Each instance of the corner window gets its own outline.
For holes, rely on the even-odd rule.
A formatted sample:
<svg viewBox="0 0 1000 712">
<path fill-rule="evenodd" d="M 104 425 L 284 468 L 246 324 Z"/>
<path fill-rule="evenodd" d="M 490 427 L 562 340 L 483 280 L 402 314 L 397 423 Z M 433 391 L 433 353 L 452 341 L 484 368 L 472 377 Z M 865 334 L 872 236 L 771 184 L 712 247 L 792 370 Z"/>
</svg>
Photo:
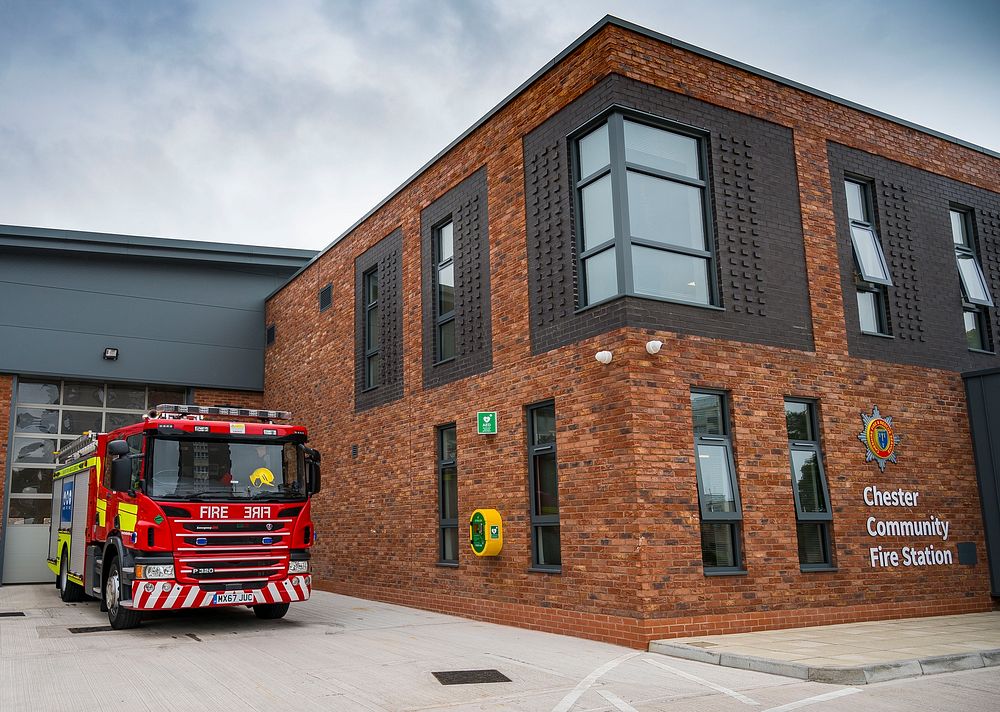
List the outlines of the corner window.
<svg viewBox="0 0 1000 712">
<path fill-rule="evenodd" d="M 457 450 L 456 429 L 454 424 L 437 428 L 439 503 L 439 562 L 444 563 L 457 564 L 459 559 L 458 548 L 458 519 Z"/>
<path fill-rule="evenodd" d="M 433 247 L 435 268 L 434 290 L 435 346 L 435 363 L 455 358 L 455 284 L 454 261 L 454 224 L 450 221 L 435 230 Z"/>
<path fill-rule="evenodd" d="M 975 251 L 972 228 L 972 217 L 969 211 L 955 209 L 949 210 L 952 236 L 958 269 L 962 286 L 964 325 L 968 348 L 975 350 L 989 350 L 990 346 L 986 328 L 988 309 L 994 306 L 993 301 Z"/>
<path fill-rule="evenodd" d="M 845 185 L 850 231 L 855 261 L 858 312 L 862 332 L 888 335 L 889 331 L 886 313 L 886 286 L 892 286 L 891 277 L 874 223 L 870 187 L 868 183 L 847 178 Z"/>
<path fill-rule="evenodd" d="M 365 352 L 364 357 L 364 385 L 366 389 L 378 387 L 380 380 L 380 362 L 378 269 L 366 271 L 363 276 L 362 294 L 364 303 L 363 340 Z"/>
<path fill-rule="evenodd" d="M 582 304 L 592 304 L 623 294 L 656 298 L 700 305 L 714 305 L 716 291 L 705 164 L 705 137 L 688 129 L 613 112 L 602 125 L 590 130 L 575 141 L 579 268 Z"/>
<path fill-rule="evenodd" d="M 785 400 L 786 427 L 789 444 L 793 495 L 796 509 L 798 550 L 801 568 L 828 568 L 832 566 L 829 524 L 832 519 L 827 482 L 823 468 L 819 439 L 815 404 L 811 401 Z"/>
<path fill-rule="evenodd" d="M 702 522 L 701 531 L 703 563 L 707 572 L 736 572 L 742 570 L 742 554 L 740 544 L 741 505 L 735 470 L 728 420 L 726 397 L 723 393 L 692 391 L 691 396 L 699 504 Z"/>
<path fill-rule="evenodd" d="M 550 402 L 528 407 L 528 439 L 529 475 L 533 560 L 533 568 L 558 571 L 561 566 L 558 486 L 555 415 L 554 403 Z"/>
</svg>

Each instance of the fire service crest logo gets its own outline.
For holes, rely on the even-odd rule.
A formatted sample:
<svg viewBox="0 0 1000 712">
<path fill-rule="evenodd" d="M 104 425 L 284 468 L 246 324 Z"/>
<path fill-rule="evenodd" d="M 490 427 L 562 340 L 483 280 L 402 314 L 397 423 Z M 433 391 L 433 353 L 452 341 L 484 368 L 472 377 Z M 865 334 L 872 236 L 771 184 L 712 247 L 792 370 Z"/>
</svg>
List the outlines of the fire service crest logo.
<svg viewBox="0 0 1000 712">
<path fill-rule="evenodd" d="M 866 462 L 875 461 L 883 473 L 888 462 L 897 463 L 895 448 L 900 439 L 893 432 L 891 416 L 883 417 L 877 406 L 873 406 L 871 415 L 862 412 L 863 429 L 857 438 L 865 444 L 867 449 Z"/>
</svg>

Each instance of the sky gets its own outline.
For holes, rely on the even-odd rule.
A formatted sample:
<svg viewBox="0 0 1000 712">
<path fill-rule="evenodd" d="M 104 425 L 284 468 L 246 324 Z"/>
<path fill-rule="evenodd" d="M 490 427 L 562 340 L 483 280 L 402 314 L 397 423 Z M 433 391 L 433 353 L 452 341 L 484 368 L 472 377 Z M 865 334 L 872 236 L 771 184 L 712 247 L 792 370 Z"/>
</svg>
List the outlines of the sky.
<svg viewBox="0 0 1000 712">
<path fill-rule="evenodd" d="M 1000 0 L 679 1 L 669 0 L 198 0 L 0 0 L 0 224 L 314 249 L 321 250 L 524 81 L 608 13 L 697 46 L 990 149 L 1000 151 Z"/>
</svg>

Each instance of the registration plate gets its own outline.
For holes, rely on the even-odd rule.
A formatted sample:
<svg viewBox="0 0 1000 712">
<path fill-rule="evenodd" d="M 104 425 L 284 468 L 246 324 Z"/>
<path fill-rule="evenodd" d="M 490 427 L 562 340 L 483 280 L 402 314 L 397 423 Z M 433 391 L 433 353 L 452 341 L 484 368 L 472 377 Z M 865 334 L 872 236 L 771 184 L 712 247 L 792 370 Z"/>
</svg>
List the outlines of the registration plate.
<svg viewBox="0 0 1000 712">
<path fill-rule="evenodd" d="M 250 603 L 254 602 L 254 596 L 252 592 L 226 592 L 224 593 L 216 593 L 213 598 L 213 604 L 235 604 Z"/>
</svg>

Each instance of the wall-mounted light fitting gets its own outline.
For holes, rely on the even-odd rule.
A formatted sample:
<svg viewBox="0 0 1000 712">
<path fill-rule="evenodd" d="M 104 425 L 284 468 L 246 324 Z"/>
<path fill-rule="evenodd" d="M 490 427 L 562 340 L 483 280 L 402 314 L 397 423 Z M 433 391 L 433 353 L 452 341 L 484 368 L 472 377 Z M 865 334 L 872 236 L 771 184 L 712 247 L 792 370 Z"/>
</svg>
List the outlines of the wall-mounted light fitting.
<svg viewBox="0 0 1000 712">
<path fill-rule="evenodd" d="M 609 364 L 611 362 L 613 355 L 611 351 L 603 350 L 599 351 L 595 354 L 595 359 L 602 364 L 605 365 Z"/>
<path fill-rule="evenodd" d="M 104 349 L 103 358 L 105 360 L 109 360 L 113 361 L 118 359 L 119 353 L 119 349 L 114 347 L 107 347 Z"/>
<path fill-rule="evenodd" d="M 658 354 L 662 347 L 663 342 L 659 340 L 651 340 L 646 343 L 645 347 L 647 352 L 651 355 Z"/>
</svg>

